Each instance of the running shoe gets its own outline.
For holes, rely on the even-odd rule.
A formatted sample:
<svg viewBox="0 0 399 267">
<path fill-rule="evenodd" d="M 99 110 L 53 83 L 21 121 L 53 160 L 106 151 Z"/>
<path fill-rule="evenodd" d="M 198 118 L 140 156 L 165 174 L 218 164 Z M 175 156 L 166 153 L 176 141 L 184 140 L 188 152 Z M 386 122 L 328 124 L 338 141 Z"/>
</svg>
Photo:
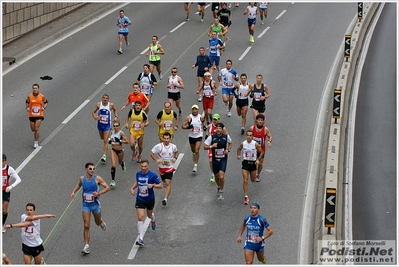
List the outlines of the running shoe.
<svg viewBox="0 0 399 267">
<path fill-rule="evenodd" d="M 5 229 L 3 224 L 2 229 L 2 233 L 5 233 L 6 231 L 6 227 Z"/>
<path fill-rule="evenodd" d="M 244 204 L 247 205 L 249 204 L 249 199 L 246 195 L 246 197 L 244 197 Z"/>
<path fill-rule="evenodd" d="M 253 43 L 254 43 L 254 37 L 252 35 L 250 38 L 250 42 Z"/>
<path fill-rule="evenodd" d="M 151 221 L 151 224 L 152 230 L 156 230 L 157 224 L 155 218 L 153 218 L 155 219 Z"/>
<path fill-rule="evenodd" d="M 197 171 L 197 165 L 195 164 L 192 171 L 194 173 L 198 172 Z"/>
<path fill-rule="evenodd" d="M 144 245 L 144 241 L 142 239 L 138 239 L 136 242 L 136 245 L 140 246 L 138 247 L 143 247 Z"/>
<path fill-rule="evenodd" d="M 85 245 L 81 252 L 84 254 L 89 254 L 90 252 L 90 250 L 89 245 Z"/>
<path fill-rule="evenodd" d="M 106 155 L 104 154 L 101 158 L 101 160 L 103 163 L 106 162 Z"/>
<path fill-rule="evenodd" d="M 259 173 L 258 175 L 257 173 L 255 181 L 258 182 L 262 181 L 261 180 L 260 175 L 259 177 Z"/>
<path fill-rule="evenodd" d="M 189 17 L 186 17 L 186 21 L 189 21 Z"/>
<path fill-rule="evenodd" d="M 203 20 L 203 19 L 200 20 L 202 24 Z"/>
<path fill-rule="evenodd" d="M 33 147 L 34 148 L 38 148 L 39 144 L 38 145 L 38 141 L 35 141 Z"/>
<path fill-rule="evenodd" d="M 128 48 L 129 44 L 129 43 L 126 39 L 126 45 Z"/>
<path fill-rule="evenodd" d="M 106 223 L 103 221 L 100 225 L 101 229 L 105 231 L 106 229 Z"/>
<path fill-rule="evenodd" d="M 230 109 L 227 113 L 227 116 L 230 117 L 231 117 L 231 113 Z"/>
<path fill-rule="evenodd" d="M 163 199 L 165 200 L 162 200 L 162 205 L 165 206 L 166 206 L 167 202 L 167 199 Z"/>
<path fill-rule="evenodd" d="M 231 41 L 231 38 L 227 36 L 226 39 L 226 41 L 229 40 Z M 225 45 L 226 45 L 226 44 L 225 43 Z"/>
<path fill-rule="evenodd" d="M 230 8 L 231 10 L 232 5 L 230 2 L 228 5 L 229 10 Z"/>
<path fill-rule="evenodd" d="M 261 262 L 263 263 L 261 264 L 266 264 L 267 260 L 265 255 L 264 257 Z"/>
<path fill-rule="evenodd" d="M 111 180 L 110 185 L 112 187 L 116 185 L 115 180 Z"/>
<path fill-rule="evenodd" d="M 210 180 L 210 182 L 215 182 L 215 176 L 216 175 L 212 174 Z"/>
<path fill-rule="evenodd" d="M 120 54 L 124 53 L 123 52 L 122 49 L 119 49 L 118 52 Z"/>
<path fill-rule="evenodd" d="M 163 76 L 162 74 L 163 73 L 159 74 L 159 79 L 162 80 Z"/>
<path fill-rule="evenodd" d="M 262 19 L 261 24 L 262 25 L 264 25 L 264 21 Z"/>
<path fill-rule="evenodd" d="M 202 96 L 199 96 L 198 98 L 198 102 L 202 102 Z"/>
<path fill-rule="evenodd" d="M 135 161 L 136 157 L 136 153 L 133 153 L 132 156 L 132 161 Z"/>
<path fill-rule="evenodd" d="M 126 165 L 124 161 L 122 166 L 121 164 L 122 172 L 125 173 L 126 171 Z"/>
<path fill-rule="evenodd" d="M 221 190 L 219 193 L 218 200 L 223 200 L 224 199 L 223 194 L 223 193 Z"/>
<path fill-rule="evenodd" d="M 217 187 L 217 197 L 219 197 L 220 193 L 220 187 Z"/>
<path fill-rule="evenodd" d="M 241 134 L 243 135 L 245 132 L 245 128 L 243 126 L 241 129 Z"/>
<path fill-rule="evenodd" d="M 137 163 L 141 163 L 142 157 L 141 159 L 141 155 L 140 154 L 137 158 Z"/>
</svg>

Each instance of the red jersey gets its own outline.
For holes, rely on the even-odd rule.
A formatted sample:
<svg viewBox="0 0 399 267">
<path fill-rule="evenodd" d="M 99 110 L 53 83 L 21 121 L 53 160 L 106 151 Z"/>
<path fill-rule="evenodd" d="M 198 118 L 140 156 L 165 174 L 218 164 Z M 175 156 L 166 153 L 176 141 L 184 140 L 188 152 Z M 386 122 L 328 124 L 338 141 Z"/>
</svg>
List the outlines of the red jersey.
<svg viewBox="0 0 399 267">
<path fill-rule="evenodd" d="M 136 95 L 135 96 L 133 92 L 130 92 L 128 96 L 129 104 L 130 102 L 130 108 L 133 108 L 133 104 L 138 100 L 141 102 L 143 109 L 149 101 L 149 100 L 145 94 L 141 92 L 140 92 Z"/>
<path fill-rule="evenodd" d="M 257 142 L 261 147 L 264 151 L 265 153 L 266 151 L 266 147 L 265 143 L 266 139 L 266 131 L 267 127 L 265 126 L 263 126 L 261 130 L 258 132 L 259 129 L 258 129 L 256 125 L 254 125 L 253 128 L 253 140 Z"/>
<path fill-rule="evenodd" d="M 2 169 L 2 189 L 4 192 L 9 185 L 10 185 L 9 183 L 9 179 L 10 177 L 8 173 L 8 165 L 6 165 L 6 167 Z"/>
</svg>

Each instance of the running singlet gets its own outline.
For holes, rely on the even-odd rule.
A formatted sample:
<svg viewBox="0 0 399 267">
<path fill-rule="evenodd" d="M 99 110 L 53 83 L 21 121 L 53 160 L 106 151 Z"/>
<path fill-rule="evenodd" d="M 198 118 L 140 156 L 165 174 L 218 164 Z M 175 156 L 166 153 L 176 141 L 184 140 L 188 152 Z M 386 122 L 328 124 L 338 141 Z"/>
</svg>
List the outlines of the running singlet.
<svg viewBox="0 0 399 267">
<path fill-rule="evenodd" d="M 209 38 L 209 56 L 218 57 L 220 57 L 220 52 L 219 47 L 224 45 L 223 41 L 219 40 L 221 39 L 215 38 L 216 39 L 211 38 L 210 40 Z"/>
<path fill-rule="evenodd" d="M 10 185 L 9 182 L 9 177 L 10 177 L 8 172 L 9 168 L 9 167 L 7 164 L 2 170 L 2 191 L 5 191 L 8 186 Z"/>
<path fill-rule="evenodd" d="M 253 90 L 253 100 L 252 104 L 255 105 L 260 106 L 264 106 L 266 99 L 265 100 L 261 100 L 261 96 L 265 96 L 265 92 L 264 85 L 262 82 L 261 87 L 262 88 L 258 89 L 255 84 Z"/>
<path fill-rule="evenodd" d="M 246 224 L 247 230 L 246 241 L 244 242 L 252 243 L 261 244 L 261 246 L 264 246 L 264 241 L 258 242 L 256 241 L 256 237 L 262 237 L 264 233 L 264 229 L 269 227 L 270 226 L 266 219 L 261 215 L 259 215 L 255 218 L 250 215 L 249 215 L 245 217 L 244 222 Z"/>
<path fill-rule="evenodd" d="M 174 132 L 174 126 L 173 121 L 176 116 L 175 117 L 173 109 L 168 115 L 165 111 L 166 110 L 162 110 L 160 113 L 162 112 L 162 114 L 159 119 L 159 120 L 162 124 L 162 126 L 158 126 L 158 131 L 161 136 L 166 132 L 168 132 L 171 134 L 175 133 Z"/>
<path fill-rule="evenodd" d="M 115 133 L 115 131 L 112 131 L 111 134 L 110 138 L 111 140 L 111 145 L 122 145 L 121 129 L 119 132 Z"/>
<path fill-rule="evenodd" d="M 256 18 L 256 14 L 257 8 L 256 6 L 253 7 L 249 6 L 247 7 L 248 9 L 248 19 L 254 19 Z"/>
<path fill-rule="evenodd" d="M 223 83 L 222 87 L 225 88 L 233 88 L 234 86 L 234 79 L 237 75 L 237 72 L 233 69 L 227 70 L 229 69 L 225 68 L 221 70 L 219 75 L 223 78 Z"/>
<path fill-rule="evenodd" d="M 127 23 L 131 23 L 131 20 L 126 16 L 125 15 L 122 19 L 120 16 L 117 18 L 118 28 L 118 32 L 121 33 L 128 33 L 129 31 L 128 26 L 123 24 Z"/>
<path fill-rule="evenodd" d="M 227 156 L 224 152 L 227 148 L 227 144 L 230 143 L 231 143 L 231 139 L 229 135 L 223 134 L 220 136 L 216 135 L 218 134 L 212 134 L 209 140 L 209 137 L 204 143 L 210 146 L 214 144 L 215 143 L 217 143 L 217 147 L 215 149 L 213 146 L 212 151 L 212 155 L 214 159 L 218 159 L 227 158 Z M 210 143 L 209 141 L 210 139 Z"/>
<path fill-rule="evenodd" d="M 255 144 L 256 144 L 256 141 L 253 140 L 249 143 L 246 141 L 243 142 L 243 159 L 249 161 L 256 161 L 257 157 L 257 152 Z"/>
<path fill-rule="evenodd" d="M 175 75 L 174 77 L 173 75 L 169 77 L 168 85 L 169 85 L 168 91 L 171 93 L 176 93 L 180 91 L 180 89 L 176 86 L 179 85 L 178 80 L 179 76 Z"/>
<path fill-rule="evenodd" d="M 211 98 L 215 97 L 214 96 L 214 89 L 216 88 L 212 88 L 212 79 L 210 79 L 210 81 L 208 85 L 205 85 L 205 81 L 203 81 L 202 93 L 204 97 Z"/>
<path fill-rule="evenodd" d="M 137 199 L 143 201 L 147 201 L 151 200 L 155 198 L 154 190 L 153 188 L 149 189 L 147 184 L 160 184 L 161 182 L 159 177 L 155 173 L 150 170 L 147 170 L 149 171 L 145 174 L 144 174 L 140 171 L 136 173 L 136 180 L 138 184 Z"/>
<path fill-rule="evenodd" d="M 31 221 L 34 224 L 21 228 L 21 235 L 23 244 L 24 244 L 29 247 L 36 247 L 42 244 L 43 241 L 40 236 L 40 219 Z M 26 222 L 26 218 L 29 216 L 26 214 L 22 214 L 21 217 L 21 221 L 22 223 Z"/>
<path fill-rule="evenodd" d="M 43 117 L 43 105 L 42 107 L 43 102 L 43 98 L 44 98 L 43 94 L 40 93 L 35 97 L 32 92 L 29 96 L 29 117 Z"/>
<path fill-rule="evenodd" d="M 96 173 L 89 181 L 86 176 L 85 174 L 82 181 L 82 189 L 83 187 L 82 196 L 82 201 L 86 203 L 86 204 L 97 203 L 98 203 L 97 197 L 94 197 L 93 194 L 95 192 L 99 192 L 99 188 L 97 183 L 96 182 L 96 175 L 97 177 Z"/>
<path fill-rule="evenodd" d="M 140 110 L 139 114 L 136 114 L 136 110 L 130 110 L 128 116 L 130 117 L 131 123 L 130 127 L 131 129 L 131 133 L 133 132 L 137 134 L 144 134 L 144 129 L 141 128 L 141 123 L 143 123 L 145 119 L 143 110 Z"/>
<path fill-rule="evenodd" d="M 161 173 L 170 173 L 174 171 L 175 170 L 173 161 L 172 160 L 174 156 L 177 151 L 177 149 L 176 145 L 170 143 L 167 147 L 162 143 L 160 143 L 153 147 L 152 151 L 151 152 L 157 155 L 160 160 L 161 158 L 162 162 L 158 163 L 158 167 Z"/>
<path fill-rule="evenodd" d="M 108 102 L 107 106 L 103 106 L 102 102 L 100 102 L 100 107 L 98 111 L 98 115 L 100 118 L 100 120 L 98 122 L 99 125 L 104 124 L 110 125 L 111 112 L 110 109 L 110 103 Z"/>
<path fill-rule="evenodd" d="M 238 99 L 248 99 L 248 95 L 247 94 L 249 90 L 249 84 L 244 85 L 240 83 L 240 86 L 238 90 Z"/>
<path fill-rule="evenodd" d="M 269 3 L 267 2 L 260 2 L 259 8 L 264 10 L 268 8 L 267 4 Z"/>
<path fill-rule="evenodd" d="M 189 130 L 191 130 L 189 133 L 189 137 L 194 138 L 198 138 L 203 136 L 203 130 L 202 126 L 201 117 L 200 115 L 195 116 L 191 114 L 190 113 L 190 117 L 191 125 L 194 127 Z"/>
<path fill-rule="evenodd" d="M 218 25 L 212 24 L 211 31 L 212 33 L 213 31 L 216 32 L 218 37 L 220 38 L 222 37 L 221 32 L 222 34 L 222 28 L 219 23 Z"/>
<path fill-rule="evenodd" d="M 149 57 L 149 61 L 159 61 L 160 59 L 160 55 L 158 54 L 159 48 L 158 49 L 158 44 L 154 45 L 152 45 L 149 47 L 150 51 Z"/>
<path fill-rule="evenodd" d="M 152 86 L 153 88 L 151 77 L 151 73 L 149 73 L 146 77 L 143 71 L 140 77 L 140 91 L 145 94 L 147 94 L 147 95 L 152 93 Z"/>
<path fill-rule="evenodd" d="M 254 125 L 253 128 L 253 140 L 257 142 L 261 147 L 264 151 L 266 154 L 266 148 L 265 144 L 266 136 L 266 126 L 262 126 L 262 128 L 260 132 L 256 131 L 258 130 L 256 125 Z M 259 150 L 258 152 L 260 152 Z"/>
</svg>

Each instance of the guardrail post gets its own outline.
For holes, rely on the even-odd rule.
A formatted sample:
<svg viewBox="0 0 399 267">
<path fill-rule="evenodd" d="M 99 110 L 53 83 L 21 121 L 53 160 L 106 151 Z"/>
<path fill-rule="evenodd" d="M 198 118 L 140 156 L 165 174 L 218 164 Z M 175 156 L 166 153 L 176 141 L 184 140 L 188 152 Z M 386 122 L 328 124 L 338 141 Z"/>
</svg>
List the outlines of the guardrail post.
<svg viewBox="0 0 399 267">
<path fill-rule="evenodd" d="M 358 2 L 358 21 L 361 22 L 363 17 L 363 2 Z"/>
</svg>

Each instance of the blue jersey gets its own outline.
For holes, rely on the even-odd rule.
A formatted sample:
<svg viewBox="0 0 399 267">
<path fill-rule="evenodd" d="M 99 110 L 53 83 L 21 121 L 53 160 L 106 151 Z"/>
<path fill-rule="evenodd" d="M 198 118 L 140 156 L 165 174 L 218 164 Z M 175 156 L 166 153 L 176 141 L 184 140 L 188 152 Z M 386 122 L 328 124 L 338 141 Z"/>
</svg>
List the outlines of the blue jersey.
<svg viewBox="0 0 399 267">
<path fill-rule="evenodd" d="M 98 125 L 106 125 L 110 127 L 111 123 L 111 116 L 110 103 L 108 102 L 107 106 L 103 106 L 102 102 L 100 102 L 100 107 L 98 111 L 98 115 L 100 118 L 99 122 L 98 120 Z"/>
<path fill-rule="evenodd" d="M 253 217 L 249 215 L 245 217 L 244 222 L 247 228 L 247 232 L 246 236 L 245 245 L 244 247 L 250 248 L 251 247 L 255 248 L 258 247 L 264 247 L 264 241 L 258 242 L 254 239 L 257 237 L 262 237 L 264 234 L 264 229 L 270 226 L 266 219 L 266 218 L 259 214 L 257 217 Z"/>
<path fill-rule="evenodd" d="M 84 203 L 85 204 L 98 204 L 98 202 L 97 197 L 94 197 L 93 194 L 95 192 L 99 192 L 99 188 L 97 183 L 96 182 L 96 177 L 97 175 L 96 174 L 89 180 L 88 181 L 85 174 L 82 181 L 82 189 L 83 187 L 82 194 L 82 200 Z"/>
<path fill-rule="evenodd" d="M 220 57 L 220 51 L 218 46 L 223 46 L 224 44 L 225 43 L 218 38 L 210 38 L 209 41 L 209 56 L 212 57 L 212 56 L 215 57 L 215 56 Z"/>
<path fill-rule="evenodd" d="M 136 180 L 138 184 L 137 199 L 145 202 L 151 200 L 155 198 L 154 190 L 153 188 L 149 189 L 147 184 L 159 184 L 162 182 L 161 181 L 157 174 L 150 170 L 147 170 L 149 171 L 145 174 L 144 174 L 140 171 L 136 173 Z"/>
<path fill-rule="evenodd" d="M 128 33 L 129 31 L 128 26 L 123 24 L 127 23 L 131 23 L 131 20 L 126 16 L 125 15 L 122 19 L 120 16 L 117 18 L 118 28 L 118 33 Z"/>
</svg>

